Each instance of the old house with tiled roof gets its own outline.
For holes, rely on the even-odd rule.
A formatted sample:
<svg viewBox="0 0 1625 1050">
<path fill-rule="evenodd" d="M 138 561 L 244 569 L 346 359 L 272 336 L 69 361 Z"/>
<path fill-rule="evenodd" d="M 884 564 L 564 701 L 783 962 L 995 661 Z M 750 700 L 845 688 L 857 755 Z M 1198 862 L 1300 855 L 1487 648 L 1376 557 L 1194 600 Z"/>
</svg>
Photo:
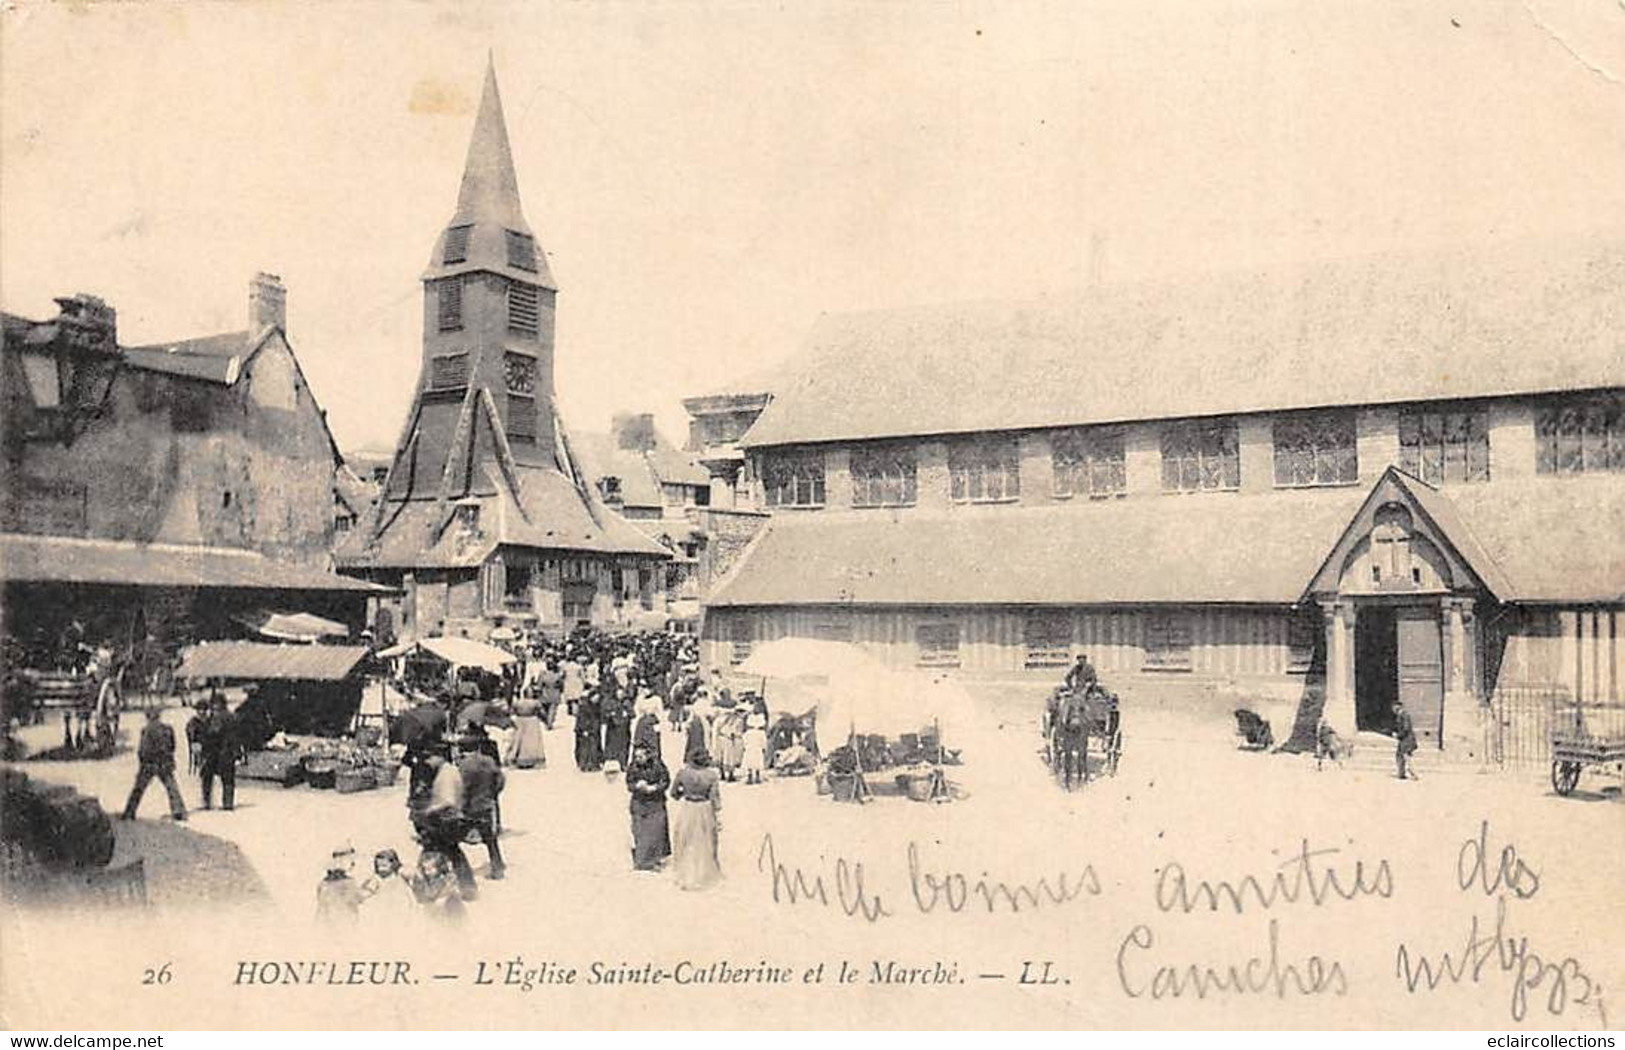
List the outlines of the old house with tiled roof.
<svg viewBox="0 0 1625 1050">
<path fill-rule="evenodd" d="M 500 624 L 520 623 L 564 630 L 579 623 L 614 624 L 664 609 L 663 573 L 670 551 L 605 506 L 572 450 L 570 433 L 560 420 L 554 385 L 554 324 L 557 284 L 524 216 L 494 68 L 488 68 L 454 214 L 440 233 L 423 276 L 424 325 L 418 387 L 372 517 L 349 534 L 339 553 L 343 571 L 402 588 L 396 620 L 404 634 L 422 637 L 445 633 L 479 635 Z"/>
<path fill-rule="evenodd" d="M 1434 258 L 1395 256 L 1327 262 L 1296 272 L 1096 288 L 1075 299 L 908 309 L 825 319 L 742 441 L 747 483 L 772 517 L 708 597 L 707 653 L 717 663 L 739 662 L 756 641 L 789 635 L 855 639 L 892 661 L 973 676 L 1056 679 L 1075 653 L 1086 653 L 1128 700 L 1206 697 L 1210 707 L 1273 697 L 1301 738 L 1322 714 L 1342 732 L 1385 729 L 1392 700 L 1403 697 L 1424 739 L 1472 751 L 1484 746 L 1487 702 L 1522 689 L 1620 701 L 1625 600 L 1625 249 L 1587 245 L 1538 245 Z"/>
<path fill-rule="evenodd" d="M 700 583 L 696 570 L 707 540 L 698 512 L 710 505 L 711 477 L 707 470 L 687 453 L 675 447 L 657 428 L 651 413 L 616 414 L 608 433 L 576 433 L 571 441 L 587 477 L 591 480 L 604 504 L 671 552 L 663 581 L 670 618 L 693 624 L 700 613 Z"/>
<path fill-rule="evenodd" d="M 262 273 L 251 282 L 246 330 L 149 346 L 119 346 L 115 310 L 96 296 L 59 298 L 60 315 L 45 322 L 4 314 L 4 355 L 0 362 L 0 442 L 0 577 L 5 583 L 5 631 L 16 639 L 48 638 L 75 619 L 95 637 L 138 648 L 150 639 L 160 647 L 225 633 L 232 618 L 266 608 L 317 613 L 361 627 L 370 587 L 332 572 L 337 454 L 323 412 L 306 381 L 285 332 L 285 292 L 279 279 Z"/>
</svg>

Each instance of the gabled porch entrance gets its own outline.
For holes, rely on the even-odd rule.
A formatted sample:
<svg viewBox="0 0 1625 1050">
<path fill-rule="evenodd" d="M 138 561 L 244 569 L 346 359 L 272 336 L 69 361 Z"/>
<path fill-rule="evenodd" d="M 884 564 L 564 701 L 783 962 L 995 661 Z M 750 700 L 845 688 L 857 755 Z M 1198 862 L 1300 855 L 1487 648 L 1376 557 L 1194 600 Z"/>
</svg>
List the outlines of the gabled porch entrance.
<svg viewBox="0 0 1625 1050">
<path fill-rule="evenodd" d="M 1472 613 L 1478 600 L 1495 595 L 1500 572 L 1460 522 L 1454 507 L 1439 491 L 1391 467 L 1379 479 L 1309 585 L 1304 597 L 1318 602 L 1325 616 L 1327 661 L 1322 716 L 1338 733 L 1393 731 L 1395 701 L 1403 703 L 1421 743 L 1443 748 L 1447 737 L 1478 738 L 1478 632 Z"/>
</svg>

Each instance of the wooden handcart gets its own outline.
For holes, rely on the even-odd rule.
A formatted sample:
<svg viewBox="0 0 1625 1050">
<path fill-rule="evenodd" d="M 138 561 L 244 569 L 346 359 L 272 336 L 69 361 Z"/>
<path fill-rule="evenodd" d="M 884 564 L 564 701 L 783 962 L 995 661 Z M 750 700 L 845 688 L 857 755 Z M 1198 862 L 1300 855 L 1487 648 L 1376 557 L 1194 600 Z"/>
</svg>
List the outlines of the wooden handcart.
<svg viewBox="0 0 1625 1050">
<path fill-rule="evenodd" d="M 1615 766 L 1625 773 L 1625 708 L 1617 704 L 1589 703 L 1563 698 L 1554 700 L 1550 724 L 1551 780 L 1554 789 L 1559 795 L 1568 796 L 1574 792 L 1584 769 Z"/>
</svg>

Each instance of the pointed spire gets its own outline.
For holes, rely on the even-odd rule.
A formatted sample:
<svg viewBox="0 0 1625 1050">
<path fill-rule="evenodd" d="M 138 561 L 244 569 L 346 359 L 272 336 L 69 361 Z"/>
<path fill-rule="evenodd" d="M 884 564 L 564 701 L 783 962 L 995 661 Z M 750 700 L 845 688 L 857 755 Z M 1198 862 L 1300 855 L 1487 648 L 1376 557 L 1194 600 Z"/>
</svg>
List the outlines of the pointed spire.
<svg viewBox="0 0 1625 1050">
<path fill-rule="evenodd" d="M 468 151 L 453 224 L 493 223 L 515 231 L 530 232 L 523 216 L 516 175 L 501 102 L 493 56 L 488 54 L 488 62 L 482 94 Z"/>
</svg>

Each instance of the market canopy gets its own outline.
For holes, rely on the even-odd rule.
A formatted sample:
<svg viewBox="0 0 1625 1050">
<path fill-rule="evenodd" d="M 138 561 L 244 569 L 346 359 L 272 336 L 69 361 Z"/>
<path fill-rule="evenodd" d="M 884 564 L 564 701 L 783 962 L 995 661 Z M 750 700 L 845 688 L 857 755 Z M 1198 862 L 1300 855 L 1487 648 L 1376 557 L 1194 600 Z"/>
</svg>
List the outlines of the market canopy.
<svg viewBox="0 0 1625 1050">
<path fill-rule="evenodd" d="M 783 679 L 815 684 L 853 675 L 882 674 L 887 670 L 877 659 L 855 643 L 822 639 L 782 638 L 756 644 L 748 658 L 732 670 L 735 675 L 769 679 Z"/>
<path fill-rule="evenodd" d="M 940 674 L 889 668 L 856 643 L 822 639 L 786 638 L 759 643 L 733 674 L 763 679 L 764 696 L 771 711 L 798 715 L 816 704 L 816 725 L 822 747 L 837 747 L 854 733 L 896 737 L 936 728 L 946 740 L 962 736 L 975 712 L 974 700 L 961 685 Z"/>
<path fill-rule="evenodd" d="M 311 642 L 324 637 L 347 638 L 350 629 L 344 624 L 308 613 L 277 613 L 264 610 L 259 610 L 236 618 L 240 622 L 261 636 L 278 640 Z"/>
<path fill-rule="evenodd" d="M 471 639 L 456 637 L 432 637 L 419 641 L 416 647 L 458 667 L 473 667 L 499 674 L 506 666 L 517 662 L 517 657 L 497 647 Z"/>
<path fill-rule="evenodd" d="M 832 684 L 817 708 L 816 725 L 821 747 L 827 749 L 839 746 L 854 734 L 871 734 L 893 739 L 934 729 L 944 741 L 963 740 L 975 715 L 975 701 L 963 687 L 944 676 L 919 672 L 882 669 L 879 673 L 855 677 L 845 677 Z"/>
<path fill-rule="evenodd" d="M 185 679 L 278 680 L 307 681 L 341 681 L 349 676 L 366 655 L 366 648 L 361 646 L 289 645 L 242 641 L 203 642 L 186 650 L 176 676 Z"/>
</svg>

